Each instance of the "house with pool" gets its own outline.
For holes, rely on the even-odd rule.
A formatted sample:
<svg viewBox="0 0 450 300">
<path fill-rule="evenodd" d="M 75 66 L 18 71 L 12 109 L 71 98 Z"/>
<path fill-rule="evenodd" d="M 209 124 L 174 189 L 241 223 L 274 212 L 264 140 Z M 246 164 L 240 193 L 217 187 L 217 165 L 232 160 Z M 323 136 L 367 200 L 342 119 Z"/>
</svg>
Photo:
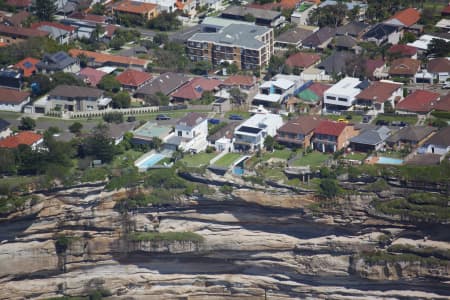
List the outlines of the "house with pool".
<svg viewBox="0 0 450 300">
<path fill-rule="evenodd" d="M 170 150 L 179 150 L 187 152 L 196 153 L 206 150 L 208 143 L 207 139 L 208 131 L 208 126 L 207 115 L 195 112 L 190 112 L 176 123 L 174 132 L 167 138 L 164 144 L 164 148 Z"/>
</svg>

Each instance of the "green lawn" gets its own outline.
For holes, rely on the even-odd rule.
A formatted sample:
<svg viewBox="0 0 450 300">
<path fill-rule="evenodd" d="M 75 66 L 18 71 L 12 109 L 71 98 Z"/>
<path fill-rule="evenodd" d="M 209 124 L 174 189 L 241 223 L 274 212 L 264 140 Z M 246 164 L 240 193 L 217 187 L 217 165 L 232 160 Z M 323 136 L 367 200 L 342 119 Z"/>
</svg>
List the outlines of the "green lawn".
<svg viewBox="0 0 450 300">
<path fill-rule="evenodd" d="M 310 165 L 311 167 L 315 167 L 319 166 L 325 161 L 329 158 L 330 155 L 326 153 L 323 153 L 315 151 L 310 153 L 309 153 L 293 161 L 293 166 L 305 166 Z"/>
<path fill-rule="evenodd" d="M 364 153 L 355 152 L 351 154 L 347 154 L 344 158 L 350 160 L 356 160 L 360 161 L 364 160 L 367 156 L 367 155 L 368 154 Z"/>
<path fill-rule="evenodd" d="M 215 166 L 227 168 L 238 159 L 241 155 L 237 153 L 227 153 L 217 161 L 214 164 Z"/>
<path fill-rule="evenodd" d="M 337 121 L 337 120 L 342 119 L 346 119 L 350 123 L 358 123 L 362 122 L 362 120 L 363 116 L 350 112 L 346 112 L 348 113 L 344 113 L 341 115 L 326 115 L 326 118 L 329 119 Z M 351 116 L 351 118 L 349 120 L 347 117 L 347 116 Z"/>
<path fill-rule="evenodd" d="M 391 116 L 379 115 L 373 122 L 374 125 L 379 120 L 383 120 L 391 122 L 394 121 L 404 122 L 409 124 L 410 125 L 415 125 L 417 122 L 417 117 L 415 116 L 405 116 L 399 115 Z"/>
<path fill-rule="evenodd" d="M 122 154 L 115 157 L 113 161 L 111 162 L 111 166 L 114 168 L 121 168 L 130 166 L 134 165 L 134 162 L 145 153 L 133 150 L 128 150 Z"/>
<path fill-rule="evenodd" d="M 257 173 L 265 179 L 276 181 L 282 181 L 287 182 L 287 178 L 283 171 L 284 171 L 284 168 L 274 167 L 266 167 L 262 168 L 259 168 Z"/>
<path fill-rule="evenodd" d="M 20 117 L 22 115 L 21 113 L 17 113 L 11 112 L 0 111 L 0 118 L 16 119 Z"/>
<path fill-rule="evenodd" d="M 269 160 L 271 158 L 275 158 L 287 160 L 290 156 L 292 152 L 290 149 L 284 149 L 280 150 L 276 150 L 273 152 L 267 152 L 263 154 L 262 159 L 265 161 Z"/>
<path fill-rule="evenodd" d="M 180 161 L 185 164 L 189 167 L 193 167 L 208 166 L 211 159 L 212 159 L 218 154 L 216 153 L 209 153 L 201 152 L 203 153 L 191 154 L 185 154 L 185 156 Z"/>
</svg>

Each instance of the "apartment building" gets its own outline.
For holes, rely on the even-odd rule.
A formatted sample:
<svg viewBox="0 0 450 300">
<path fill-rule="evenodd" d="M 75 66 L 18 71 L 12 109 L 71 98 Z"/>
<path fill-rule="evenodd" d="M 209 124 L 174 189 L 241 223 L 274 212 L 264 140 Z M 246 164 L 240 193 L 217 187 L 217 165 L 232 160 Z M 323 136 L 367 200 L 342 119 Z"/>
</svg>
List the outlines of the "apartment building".
<svg viewBox="0 0 450 300">
<path fill-rule="evenodd" d="M 219 65 L 224 62 L 235 63 L 240 69 L 259 70 L 268 64 L 274 50 L 274 33 L 273 29 L 261 26 L 241 24 L 231 24 L 217 32 L 211 33 L 198 33 L 192 36 L 188 41 L 187 45 L 189 58 L 193 61 L 200 61 L 204 60 L 209 61 L 214 65 Z"/>
</svg>

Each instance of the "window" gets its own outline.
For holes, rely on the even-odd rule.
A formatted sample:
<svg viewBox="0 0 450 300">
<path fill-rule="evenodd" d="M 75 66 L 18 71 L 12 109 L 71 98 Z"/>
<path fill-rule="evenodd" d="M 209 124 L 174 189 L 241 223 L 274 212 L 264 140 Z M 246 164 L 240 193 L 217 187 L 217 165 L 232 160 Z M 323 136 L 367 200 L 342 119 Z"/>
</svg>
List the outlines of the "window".
<svg viewBox="0 0 450 300">
<path fill-rule="evenodd" d="M 329 100 L 336 100 L 336 97 L 331 96 L 327 96 L 326 99 Z"/>
<path fill-rule="evenodd" d="M 180 136 L 182 136 L 182 131 L 178 131 L 177 135 Z"/>
<path fill-rule="evenodd" d="M 338 100 L 341 101 L 346 102 L 347 100 L 347 98 L 345 98 L 339 97 Z"/>
</svg>

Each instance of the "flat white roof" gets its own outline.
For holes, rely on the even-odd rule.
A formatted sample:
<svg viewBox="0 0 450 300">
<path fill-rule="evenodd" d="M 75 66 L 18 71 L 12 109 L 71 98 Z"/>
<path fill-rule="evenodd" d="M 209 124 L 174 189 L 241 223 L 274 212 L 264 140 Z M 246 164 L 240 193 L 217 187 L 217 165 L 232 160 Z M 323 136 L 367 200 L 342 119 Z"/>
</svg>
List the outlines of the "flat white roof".
<svg viewBox="0 0 450 300">
<path fill-rule="evenodd" d="M 436 25 L 435 26 L 435 27 L 447 29 L 450 29 L 450 19 L 440 19 L 442 20 L 438 21 Z"/>
<path fill-rule="evenodd" d="M 280 101 L 281 97 L 281 95 L 277 94 L 272 94 L 268 95 L 264 94 L 257 94 L 253 99 L 253 100 L 257 100 L 269 102 L 275 103 Z"/>
<path fill-rule="evenodd" d="M 439 39 L 444 40 L 448 42 L 450 40 L 442 38 L 430 35 L 422 35 L 419 39 L 411 43 L 409 43 L 406 45 L 414 47 L 421 50 L 427 50 L 428 48 L 428 46 L 432 39 Z"/>
<path fill-rule="evenodd" d="M 355 96 L 361 92 L 362 91 L 358 88 L 355 87 L 361 83 L 361 81 L 357 78 L 349 77 L 345 77 L 330 88 L 324 93 L 331 94 L 342 95 L 351 96 Z"/>
<path fill-rule="evenodd" d="M 276 124 L 281 118 L 281 116 L 277 114 L 267 113 L 269 114 L 256 114 L 251 117 L 244 122 L 239 127 L 243 126 L 259 128 L 259 124 L 267 124 L 265 125 L 272 124 Z"/>
<path fill-rule="evenodd" d="M 104 72 L 108 74 L 112 73 L 113 72 L 118 68 L 114 67 L 110 67 L 106 66 L 104 67 L 100 67 L 96 69 L 103 72 Z"/>
</svg>

